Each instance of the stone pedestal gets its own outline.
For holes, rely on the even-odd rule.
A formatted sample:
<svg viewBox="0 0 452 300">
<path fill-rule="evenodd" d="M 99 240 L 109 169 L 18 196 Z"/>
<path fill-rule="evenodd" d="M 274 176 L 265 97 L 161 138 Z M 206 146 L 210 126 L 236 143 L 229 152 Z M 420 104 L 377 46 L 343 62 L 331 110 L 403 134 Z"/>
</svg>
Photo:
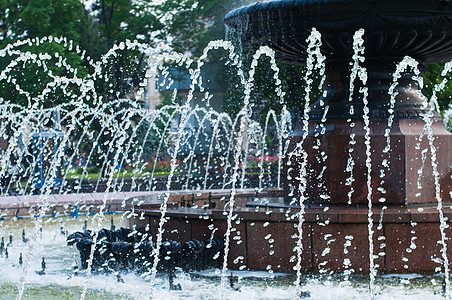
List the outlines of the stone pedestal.
<svg viewBox="0 0 452 300">
<path fill-rule="evenodd" d="M 433 274 L 442 268 L 442 249 L 439 216 L 435 205 L 422 205 L 422 211 L 418 207 L 406 208 L 389 207 L 383 211 L 379 208 L 373 208 L 373 245 L 375 258 L 374 262 L 378 274 L 409 273 Z M 302 249 L 300 266 L 303 273 L 316 273 L 325 274 L 332 273 L 367 274 L 370 268 L 369 257 L 368 207 L 359 208 L 353 207 L 347 208 L 335 206 L 326 211 L 322 208 L 306 208 L 302 228 Z M 240 205 L 234 212 L 239 222 L 231 223 L 230 249 L 228 257 L 228 268 L 232 269 L 294 273 L 297 260 L 296 244 L 299 233 L 297 228 L 299 221 L 296 216 L 298 209 L 292 209 L 289 213 L 287 208 L 246 208 Z M 167 221 L 163 235 L 163 241 L 171 240 L 183 243 L 190 240 L 204 241 L 212 237 L 224 239 L 227 227 L 227 218 L 221 209 L 210 210 L 178 208 L 171 206 L 166 215 Z M 136 208 L 136 212 L 142 217 L 132 218 L 128 221 L 139 230 L 149 227 L 149 235 L 156 241 L 161 214 L 161 210 Z M 451 226 L 452 210 L 447 206 L 443 211 L 449 226 L 445 231 L 446 236 L 452 236 Z M 447 240 L 447 255 L 450 261 L 452 257 L 452 244 Z M 223 256 L 218 257 L 222 265 Z"/>
<path fill-rule="evenodd" d="M 390 152 L 384 152 L 387 145 L 387 139 L 384 135 L 388 121 L 378 120 L 371 121 L 370 125 L 372 173 L 371 172 L 372 200 L 373 204 L 392 205 L 404 205 L 436 202 L 436 189 L 433 172 L 429 142 L 425 132 L 425 123 L 420 120 L 395 120 L 390 135 Z M 355 127 L 351 128 L 349 122 L 342 120 L 325 123 L 325 133 L 316 137 L 318 123 L 312 122 L 310 126 L 309 135 L 303 145 L 308 154 L 307 183 L 306 199 L 308 203 L 343 204 L 361 204 L 367 203 L 367 178 L 365 134 L 363 121 L 355 121 Z M 452 135 L 446 130 L 441 122 L 437 120 L 432 127 L 435 139 L 434 143 L 442 200 L 446 202 L 452 201 L 450 193 L 452 189 L 452 150 Z M 287 177 L 292 179 L 285 182 L 285 191 L 295 190 L 292 194 L 286 192 L 286 201 L 290 201 L 294 198 L 299 199 L 299 164 L 300 157 L 291 157 L 292 164 L 286 166 Z M 296 129 L 290 140 L 293 147 L 300 142 L 301 138 Z M 351 158 L 354 164 L 352 172 L 346 170 Z M 351 145 L 351 138 L 352 134 L 356 143 Z M 354 192 L 348 197 L 352 188 Z M 350 181 L 352 174 L 354 181 Z"/>
<path fill-rule="evenodd" d="M 413 78 L 413 73 L 406 73 L 398 82 L 393 110 L 393 114 L 389 113 L 391 106 L 388 92 L 393 81 L 394 63 L 380 65 L 371 61 L 365 65 L 369 73 L 367 82 L 371 155 L 372 170 L 371 174 L 372 200 L 373 204 L 392 205 L 404 205 L 437 202 L 436 188 L 432 163 L 432 153 L 428 137 L 428 132 L 424 116 L 429 113 L 431 108 L 423 105 L 424 101 Z M 308 135 L 303 144 L 303 148 L 308 154 L 306 198 L 306 203 L 343 204 L 367 204 L 367 179 L 365 131 L 363 95 L 358 91 L 362 87 L 355 81 L 355 90 L 350 98 L 349 81 L 350 70 L 345 63 L 328 65 L 325 95 L 311 107 Z M 433 144 L 436 151 L 436 161 L 442 200 L 446 202 L 452 201 L 450 192 L 452 188 L 452 135 L 445 128 L 437 112 L 432 115 Z M 303 136 L 303 122 L 300 121 L 290 138 L 290 145 L 285 165 L 285 179 L 286 202 L 300 201 L 300 176 L 301 156 L 293 153 Z M 392 127 L 387 126 L 389 117 L 393 118 Z M 389 139 L 385 134 L 389 127 Z"/>
</svg>

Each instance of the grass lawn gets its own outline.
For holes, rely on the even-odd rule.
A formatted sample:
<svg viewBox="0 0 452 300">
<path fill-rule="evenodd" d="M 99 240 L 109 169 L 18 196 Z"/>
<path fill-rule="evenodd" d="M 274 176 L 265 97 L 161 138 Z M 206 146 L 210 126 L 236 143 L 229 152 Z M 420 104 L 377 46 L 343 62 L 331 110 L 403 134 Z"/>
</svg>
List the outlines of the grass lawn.
<svg viewBox="0 0 452 300">
<path fill-rule="evenodd" d="M 147 177 L 151 176 L 151 172 L 134 173 L 131 171 L 121 171 L 121 172 L 114 173 L 113 178 L 127 178 L 134 177 L 136 178 Z M 73 174 L 76 172 L 72 172 L 70 170 L 66 178 L 69 179 L 83 179 L 95 179 L 99 179 L 100 177 L 100 173 L 90 173 L 82 175 L 83 174 Z M 169 172 L 154 172 L 154 176 L 167 176 L 171 173 Z M 178 175 L 180 173 L 175 171 L 174 175 Z M 102 177 L 105 178 L 109 178 L 107 177 Z"/>
</svg>

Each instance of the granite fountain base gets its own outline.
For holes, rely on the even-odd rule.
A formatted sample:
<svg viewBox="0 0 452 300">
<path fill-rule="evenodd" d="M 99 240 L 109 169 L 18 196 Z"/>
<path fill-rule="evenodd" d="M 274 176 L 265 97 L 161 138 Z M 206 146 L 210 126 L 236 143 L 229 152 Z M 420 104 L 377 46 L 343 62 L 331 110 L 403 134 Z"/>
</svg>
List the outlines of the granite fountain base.
<svg viewBox="0 0 452 300">
<path fill-rule="evenodd" d="M 299 208 L 285 206 L 282 201 L 283 195 L 282 190 L 272 190 L 260 195 L 258 201 L 251 191 L 240 192 L 236 199 L 228 265 L 228 269 L 264 270 L 278 272 L 295 273 L 294 267 L 297 263 L 295 248 L 298 235 Z M 439 214 L 436 205 L 421 205 L 378 207 L 373 208 L 373 231 L 374 255 L 378 273 L 432 273 L 441 271 L 442 261 Z M 303 248 L 301 266 L 303 273 L 342 273 L 357 274 L 369 272 L 369 252 L 368 209 L 366 205 L 357 205 L 353 207 L 337 206 L 317 206 L 305 207 L 302 238 Z M 182 242 L 195 239 L 206 240 L 211 237 L 224 238 L 227 228 L 227 216 L 224 209 L 225 204 L 227 209 L 229 193 L 208 193 L 171 196 L 169 200 L 163 236 L 163 240 L 176 240 Z M 160 204 L 136 207 L 139 217 L 131 220 L 129 225 L 136 225 L 138 229 L 144 229 L 149 223 L 149 229 L 155 241 L 161 216 Z M 443 212 L 448 224 L 452 216 L 452 206 L 445 206 Z M 452 242 L 448 242 L 447 256 L 452 259 Z M 452 236 L 452 230 L 447 227 L 446 236 Z"/>
</svg>

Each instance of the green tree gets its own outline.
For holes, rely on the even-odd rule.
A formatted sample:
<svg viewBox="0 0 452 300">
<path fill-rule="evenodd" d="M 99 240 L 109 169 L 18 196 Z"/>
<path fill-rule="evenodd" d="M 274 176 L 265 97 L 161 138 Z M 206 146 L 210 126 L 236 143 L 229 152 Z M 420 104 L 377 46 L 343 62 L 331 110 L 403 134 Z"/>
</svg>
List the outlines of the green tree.
<svg viewBox="0 0 452 300">
<path fill-rule="evenodd" d="M 117 45 L 123 42 L 137 40 L 152 47 L 163 27 L 162 23 L 158 19 L 154 12 L 154 5 L 145 1 L 119 0 L 96 0 L 92 6 L 93 23 L 94 29 L 91 38 L 91 43 L 88 51 L 91 56 L 98 59 L 115 45 Z M 135 50 L 124 49 L 119 51 L 116 56 L 109 59 L 106 66 L 104 66 L 104 77 L 109 81 L 100 88 L 106 93 L 108 98 L 124 97 L 128 93 L 132 92 L 138 85 L 143 78 L 143 74 L 146 64 L 146 59 L 145 54 Z"/>
<path fill-rule="evenodd" d="M 0 0 L 0 44 L 1 48 L 16 41 L 31 38 L 36 38 L 40 39 L 47 36 L 62 37 L 72 41 L 73 46 L 79 46 L 93 61 L 97 61 L 116 44 L 130 40 L 138 39 L 145 44 L 151 45 L 163 27 L 155 15 L 153 6 L 145 1 L 119 0 L 98 0 L 93 3 L 92 7 L 87 9 L 79 0 Z M 52 80 L 49 76 L 50 75 L 72 77 L 76 70 L 78 78 L 83 78 L 92 73 L 94 69 L 90 62 L 82 58 L 80 54 L 70 51 L 66 45 L 51 42 L 38 44 L 34 42 L 22 46 L 18 49 L 24 53 L 29 52 L 33 54 L 48 53 L 52 56 L 57 52 L 59 56 L 46 61 L 47 67 L 34 63 L 17 64 L 11 72 L 8 82 L 1 81 L 2 89 L 0 97 L 12 103 L 26 105 L 31 101 L 17 90 L 19 86 L 30 93 L 28 98 L 37 99 L 45 88 Z M 142 77 L 146 61 L 145 55 L 135 50 L 119 50 L 116 56 L 107 60 L 103 68 L 103 78 L 96 82 L 97 92 L 106 99 L 122 98 L 128 93 L 132 92 L 139 84 Z M 49 101 L 45 101 L 44 106 L 49 106 L 70 101 L 60 89 L 47 97 Z M 21 55 L 17 54 L 0 59 L 0 66 L 2 70 Z M 73 68 L 72 73 L 60 66 L 62 60 Z M 77 87 L 68 87 L 72 92 L 77 93 Z"/>
<path fill-rule="evenodd" d="M 425 83 L 424 94 L 429 98 L 433 95 L 433 91 L 436 85 L 440 84 L 444 79 L 441 74 L 444 69 L 444 64 L 433 64 L 425 66 L 424 83 Z M 437 93 L 439 108 L 443 111 L 448 108 L 451 102 L 450 100 L 452 96 L 452 74 L 448 73 L 446 76 L 447 82 L 445 88 Z"/>
<path fill-rule="evenodd" d="M 228 38 L 232 38 L 235 43 L 237 50 L 242 52 L 243 66 L 246 75 L 254 50 L 247 48 L 245 44 L 239 46 L 238 42 L 234 40 L 234 36 L 226 37 L 226 28 L 224 24 L 224 16 L 231 10 L 256 1 L 226 0 L 208 0 L 204 1 L 194 0 L 166 0 L 158 9 L 160 16 L 166 20 L 168 34 L 172 37 L 172 46 L 176 51 L 184 53 L 189 52 L 195 57 L 199 57 L 210 41 Z M 216 51 L 209 55 L 209 62 L 217 62 L 218 67 L 212 69 L 212 73 L 207 76 L 226 92 L 223 101 L 223 110 L 233 116 L 237 115 L 243 104 L 244 90 L 234 66 L 224 66 L 228 55 L 223 51 Z M 279 113 L 282 107 L 276 94 L 272 71 L 268 60 L 262 59 L 255 75 L 255 88 L 251 96 L 253 110 L 257 119 L 264 123 L 266 112 L 272 109 Z M 284 89 L 288 95 L 287 103 L 296 116 L 299 105 L 297 100 L 305 94 L 302 81 L 304 71 L 303 67 L 284 64 L 278 64 L 281 70 L 280 76 L 287 85 Z"/>
<path fill-rule="evenodd" d="M 48 107 L 70 101 L 69 91 L 76 92 L 78 88 L 71 85 L 53 88 L 45 97 L 40 98 L 49 83 L 57 77 L 72 77 L 76 71 L 81 77 L 86 75 L 87 71 L 80 56 L 64 46 L 64 42 L 60 43 L 47 41 L 43 43 L 37 43 L 36 40 L 49 36 L 59 37 L 63 36 L 72 41 L 74 46 L 83 44 L 83 38 L 88 20 L 85 13 L 83 5 L 77 0 L 2 0 L 0 4 L 1 10 L 0 18 L 1 22 L 1 48 L 18 40 L 35 39 L 34 41 L 16 48 L 22 52 L 0 58 L 0 66 L 2 71 L 8 66 L 13 67 L 7 74 L 7 80 L 0 81 L 0 97 L 9 102 L 22 105 L 28 105 L 35 101 L 41 101 L 40 106 Z M 41 56 L 36 60 L 31 59 L 23 60 L 24 56 L 39 55 L 47 53 L 51 56 L 46 58 Z M 24 94 L 21 89 L 30 94 Z M 69 65 L 67 69 L 63 64 Z M 20 62 L 15 64 L 15 60 Z"/>
<path fill-rule="evenodd" d="M 168 35 L 171 36 L 172 45 L 175 50 L 182 53 L 189 52 L 198 57 L 210 41 L 225 38 L 224 16 L 231 10 L 252 1 L 234 0 L 207 0 L 203 1 L 195 0 L 165 0 L 157 9 L 159 15 L 163 20 L 167 26 Z"/>
<path fill-rule="evenodd" d="M 210 40 L 223 39 L 225 35 L 225 28 L 223 18 L 228 11 L 255 1 L 215 0 L 167 0 L 160 7 L 160 12 L 167 20 L 168 32 L 173 38 L 172 45 L 178 52 L 190 52 L 197 58 Z M 278 111 L 280 107 L 275 94 L 271 71 L 268 67 L 268 62 L 264 60 L 256 73 L 255 89 L 251 98 L 255 105 L 256 117 L 262 121 L 262 116 L 270 109 Z M 278 63 L 281 72 L 280 77 L 285 86 L 287 106 L 296 120 L 302 115 L 300 103 L 305 94 L 303 78 L 306 69 L 301 66 L 294 66 Z M 218 68 L 216 73 L 211 76 L 224 85 L 227 92 L 224 101 L 224 108 L 232 117 L 240 110 L 243 100 L 243 90 L 233 68 Z M 426 84 L 424 92 L 427 96 L 431 96 L 433 87 L 442 80 L 440 74 L 444 66 L 440 64 L 426 65 L 426 72 L 424 76 Z M 438 101 L 442 111 L 449 107 L 452 94 L 452 83 L 448 82 L 446 88 L 438 94 Z M 245 71 L 250 62 L 250 57 L 254 51 L 243 46 L 243 54 Z M 320 93 L 318 85 L 320 78 L 313 78 L 317 85 L 311 98 L 315 100 Z M 222 60 L 220 53 L 216 58 L 213 54 L 211 60 Z"/>
</svg>

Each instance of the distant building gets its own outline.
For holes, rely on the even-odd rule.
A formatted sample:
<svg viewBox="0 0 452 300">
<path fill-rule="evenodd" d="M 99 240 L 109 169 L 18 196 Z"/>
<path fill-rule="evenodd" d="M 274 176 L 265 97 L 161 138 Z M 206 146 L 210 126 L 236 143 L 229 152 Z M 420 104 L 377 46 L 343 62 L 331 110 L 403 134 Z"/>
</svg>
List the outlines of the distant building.
<svg viewBox="0 0 452 300">
<path fill-rule="evenodd" d="M 161 105 L 161 95 L 156 86 L 157 82 L 155 74 L 152 74 L 151 76 L 147 78 L 145 92 L 143 96 L 143 100 L 145 109 L 154 110 L 160 105 Z"/>
<path fill-rule="evenodd" d="M 181 158 L 193 155 L 192 162 L 199 161 L 193 164 L 197 167 L 191 168 L 190 172 L 197 171 L 195 172 L 204 173 L 205 158 L 209 151 L 213 128 L 210 122 L 199 124 L 199 118 L 191 117 L 186 128 L 188 138 L 180 147 L 179 154 Z M 214 64 L 205 64 L 201 71 L 202 82 L 204 89 L 202 93 L 197 84 L 190 105 L 191 109 L 200 108 L 212 108 L 215 112 L 219 113 L 223 112 L 223 100 L 226 90 L 226 85 L 220 85 L 214 78 L 218 65 Z M 157 87 L 157 92 L 170 97 L 177 88 L 177 103 L 181 105 L 186 102 L 191 88 L 192 80 L 189 73 L 178 69 L 174 68 L 169 70 L 169 77 L 159 76 Z M 213 150 L 213 156 L 216 156 L 226 149 L 219 149 L 218 147 Z M 177 128 L 180 120 L 173 120 L 172 127 Z M 196 132 L 200 129 L 203 125 L 203 133 L 196 136 Z M 201 118 L 205 115 L 199 112 L 198 117 Z M 208 92 L 208 97 L 206 100 L 206 92 Z M 221 142 L 217 139 L 216 143 Z M 187 171 L 182 169 L 182 172 Z"/>
</svg>

